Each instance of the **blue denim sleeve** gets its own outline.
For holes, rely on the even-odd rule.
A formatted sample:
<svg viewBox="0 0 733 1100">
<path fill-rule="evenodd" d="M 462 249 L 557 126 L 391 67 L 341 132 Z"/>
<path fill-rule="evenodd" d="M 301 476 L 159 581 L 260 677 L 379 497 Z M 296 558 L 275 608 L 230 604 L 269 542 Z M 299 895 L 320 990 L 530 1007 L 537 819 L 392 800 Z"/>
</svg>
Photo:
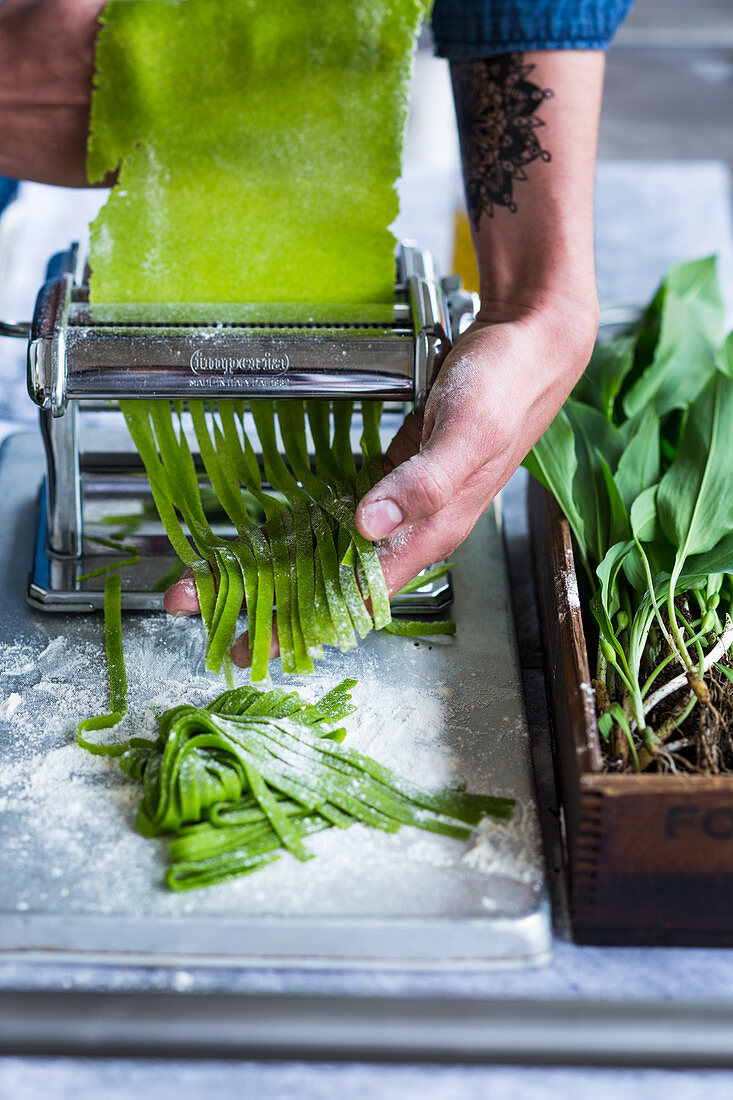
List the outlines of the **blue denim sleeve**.
<svg viewBox="0 0 733 1100">
<path fill-rule="evenodd" d="M 432 21 L 437 54 L 453 60 L 463 60 L 528 50 L 606 49 L 634 0 L 435 0 Z"/>
<path fill-rule="evenodd" d="M 19 185 L 15 182 L 0 176 L 0 214 L 8 206 L 15 196 Z"/>
</svg>

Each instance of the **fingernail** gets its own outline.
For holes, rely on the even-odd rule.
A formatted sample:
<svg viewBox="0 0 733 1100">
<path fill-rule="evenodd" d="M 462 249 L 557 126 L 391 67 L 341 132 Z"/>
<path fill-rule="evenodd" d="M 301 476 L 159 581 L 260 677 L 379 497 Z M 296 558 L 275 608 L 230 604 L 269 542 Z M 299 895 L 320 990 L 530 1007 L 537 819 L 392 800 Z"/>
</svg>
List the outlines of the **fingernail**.
<svg viewBox="0 0 733 1100">
<path fill-rule="evenodd" d="M 362 522 L 363 528 L 371 539 L 376 539 L 384 538 L 395 530 L 403 522 L 403 513 L 397 504 L 392 499 L 384 499 L 365 505 L 362 511 Z"/>
</svg>

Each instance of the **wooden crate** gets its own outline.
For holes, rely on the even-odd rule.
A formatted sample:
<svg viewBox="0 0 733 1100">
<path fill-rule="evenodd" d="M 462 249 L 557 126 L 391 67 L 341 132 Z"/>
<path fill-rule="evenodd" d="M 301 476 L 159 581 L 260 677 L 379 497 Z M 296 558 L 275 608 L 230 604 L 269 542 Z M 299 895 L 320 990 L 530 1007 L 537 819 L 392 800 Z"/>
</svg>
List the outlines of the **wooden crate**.
<svg viewBox="0 0 733 1100">
<path fill-rule="evenodd" d="M 529 515 L 548 691 L 555 738 L 556 768 L 565 821 L 573 931 L 578 942 L 604 944 L 733 945 L 733 778 L 604 774 L 586 642 L 580 608 L 569 526 L 551 495 L 532 480 L 529 495 Z"/>
</svg>

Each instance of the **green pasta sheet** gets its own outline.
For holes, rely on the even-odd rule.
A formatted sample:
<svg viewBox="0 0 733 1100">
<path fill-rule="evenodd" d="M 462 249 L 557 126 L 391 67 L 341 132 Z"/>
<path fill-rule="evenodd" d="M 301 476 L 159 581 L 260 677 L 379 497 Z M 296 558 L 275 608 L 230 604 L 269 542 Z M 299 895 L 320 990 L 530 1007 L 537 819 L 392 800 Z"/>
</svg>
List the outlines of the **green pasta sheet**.
<svg viewBox="0 0 733 1100">
<path fill-rule="evenodd" d="M 306 5 L 287 0 L 111 0 L 104 12 L 99 39 L 88 158 L 89 178 L 99 180 L 119 167 L 119 181 L 91 230 L 92 303 L 315 303 L 309 314 L 340 320 L 338 308 L 358 305 L 365 321 L 387 316 L 393 297 L 395 241 L 388 227 L 399 211 L 394 182 L 399 175 L 412 47 L 427 0 L 314 0 Z"/>
</svg>

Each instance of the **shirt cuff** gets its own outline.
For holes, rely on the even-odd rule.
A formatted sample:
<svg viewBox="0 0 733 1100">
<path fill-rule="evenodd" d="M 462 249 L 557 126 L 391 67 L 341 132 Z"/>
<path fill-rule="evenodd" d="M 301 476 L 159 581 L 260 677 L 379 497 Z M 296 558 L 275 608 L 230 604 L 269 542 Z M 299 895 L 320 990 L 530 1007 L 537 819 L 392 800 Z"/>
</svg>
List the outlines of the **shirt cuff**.
<svg viewBox="0 0 733 1100">
<path fill-rule="evenodd" d="M 435 0 L 432 22 L 436 53 L 451 60 L 469 60 L 516 52 L 547 50 L 606 50 L 634 0 L 511 0 Z"/>
</svg>

